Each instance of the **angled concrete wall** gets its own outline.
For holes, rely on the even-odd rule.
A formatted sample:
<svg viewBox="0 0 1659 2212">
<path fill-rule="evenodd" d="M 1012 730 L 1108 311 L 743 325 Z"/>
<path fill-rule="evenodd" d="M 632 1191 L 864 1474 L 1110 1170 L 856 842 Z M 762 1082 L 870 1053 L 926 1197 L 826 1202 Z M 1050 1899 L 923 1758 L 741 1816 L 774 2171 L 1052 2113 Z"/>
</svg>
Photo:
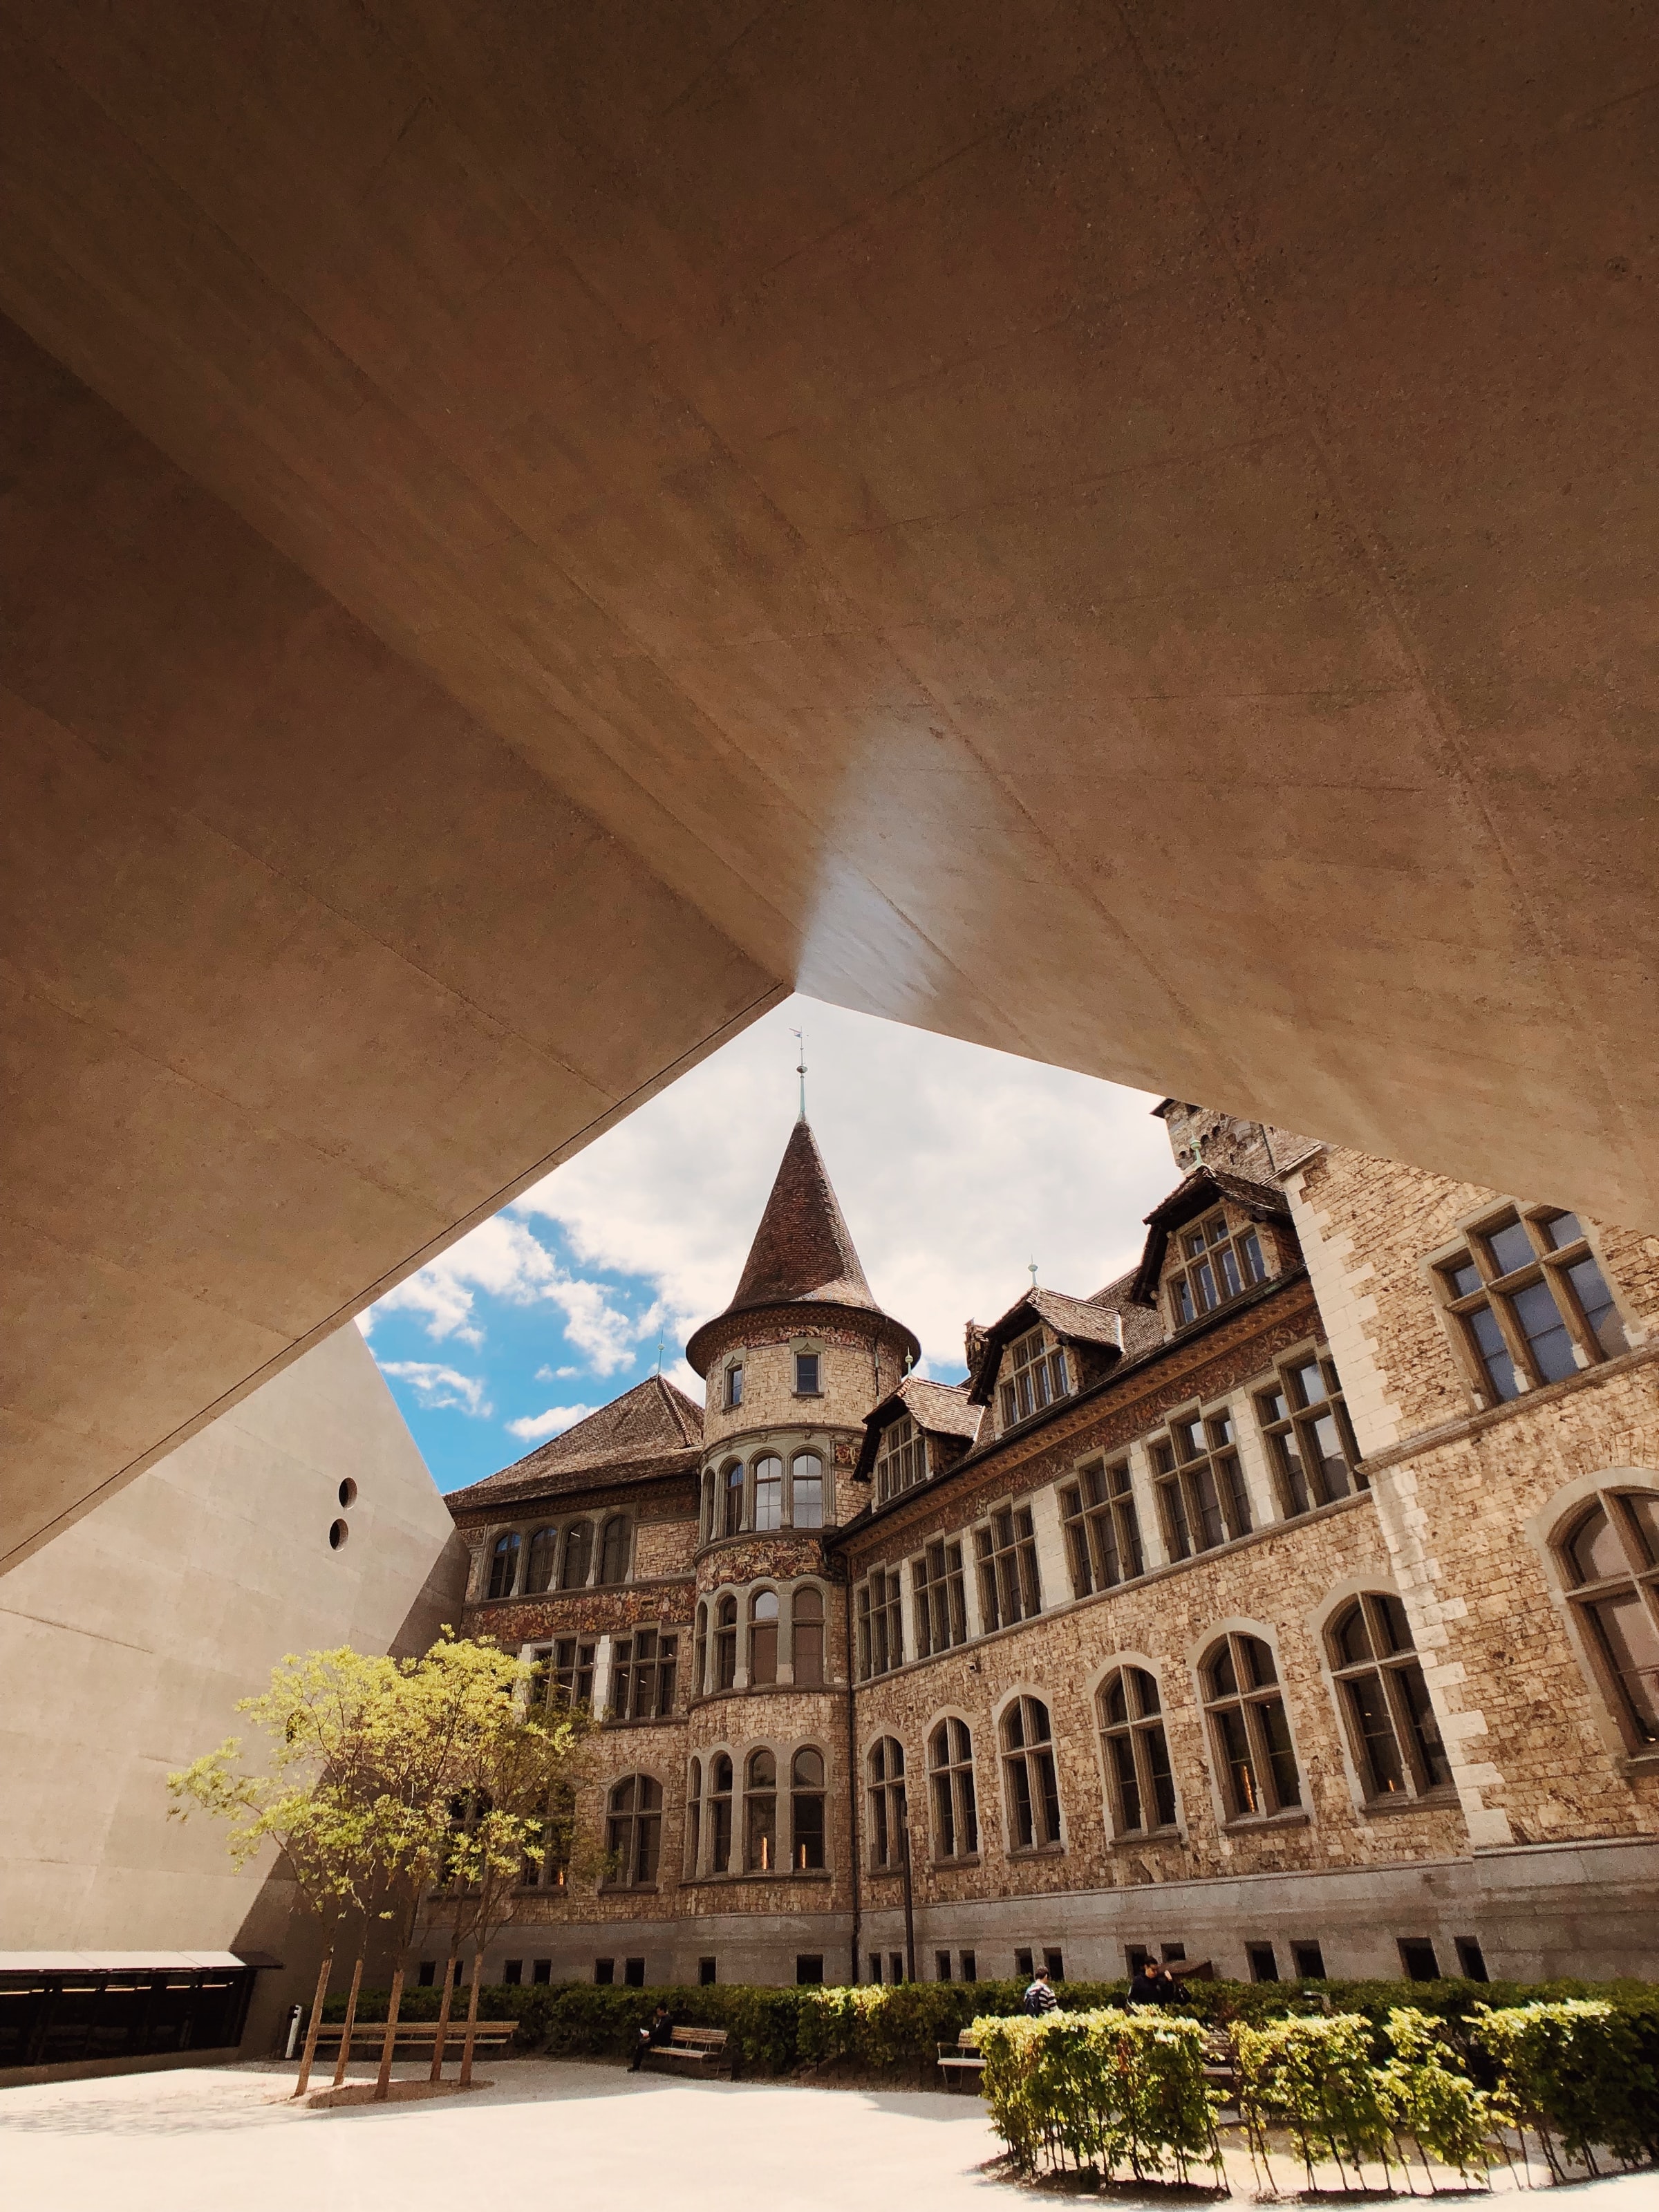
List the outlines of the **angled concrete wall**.
<svg viewBox="0 0 1659 2212">
<path fill-rule="evenodd" d="M 259 2048 L 289 1990 L 314 1974 L 315 1944 L 303 1917 L 289 1921 L 291 1892 L 263 1860 L 237 1874 L 215 1825 L 168 1820 L 165 1775 L 235 1729 L 234 1700 L 260 1687 L 284 1652 L 347 1642 L 365 1650 L 417 1649 L 458 1612 L 465 1560 L 445 1505 L 357 1330 L 348 1325 L 0 1580 L 0 1677 L 8 1687 L 0 1729 L 0 1950 L 268 1950 L 286 1961 L 284 1972 L 262 1975 L 248 2039 Z M 346 1543 L 331 1550 L 328 1531 L 338 1517 L 349 1525 Z M 357 1485 L 356 1500 L 343 1513 L 338 1486 L 348 1478 Z"/>
</svg>

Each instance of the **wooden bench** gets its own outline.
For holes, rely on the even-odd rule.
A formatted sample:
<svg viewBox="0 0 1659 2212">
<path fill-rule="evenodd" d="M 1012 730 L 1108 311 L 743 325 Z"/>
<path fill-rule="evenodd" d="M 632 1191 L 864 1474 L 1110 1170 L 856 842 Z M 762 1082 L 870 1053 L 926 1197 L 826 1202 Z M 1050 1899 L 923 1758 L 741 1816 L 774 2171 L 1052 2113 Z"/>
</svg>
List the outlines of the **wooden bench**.
<svg viewBox="0 0 1659 2212">
<path fill-rule="evenodd" d="M 971 2030 L 963 2030 L 954 2044 L 941 2043 L 936 2045 L 938 2067 L 945 2073 L 947 2089 L 954 2092 L 964 2081 L 976 2082 L 984 2068 L 985 2063 Z"/>
<path fill-rule="evenodd" d="M 498 2049 L 513 2040 L 518 2027 L 514 2021 L 478 2020 L 472 2027 L 475 2050 Z M 437 2021 L 399 2021 L 394 2033 L 394 2051 L 404 2045 L 430 2050 L 437 2037 Z M 351 2037 L 352 2051 L 378 2054 L 384 2047 L 386 2023 L 361 2021 L 354 2024 Z M 459 2057 L 467 2032 L 465 2020 L 451 2019 L 446 2028 L 445 2057 Z M 338 2049 L 344 2023 L 324 2023 L 319 2030 L 317 2049 Z"/>
<path fill-rule="evenodd" d="M 729 2067 L 726 2053 L 728 2033 L 726 2029 L 675 2026 L 667 2043 L 649 2045 L 644 2055 L 644 2063 L 659 2061 L 688 2064 L 714 2073 Z"/>
</svg>

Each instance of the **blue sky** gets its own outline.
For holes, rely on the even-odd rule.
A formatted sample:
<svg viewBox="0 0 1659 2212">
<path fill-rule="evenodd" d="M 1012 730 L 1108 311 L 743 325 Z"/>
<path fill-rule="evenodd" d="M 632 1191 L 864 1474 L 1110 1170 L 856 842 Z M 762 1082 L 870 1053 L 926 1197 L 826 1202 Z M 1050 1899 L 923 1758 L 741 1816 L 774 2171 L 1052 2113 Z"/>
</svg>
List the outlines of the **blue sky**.
<svg viewBox="0 0 1659 2212">
<path fill-rule="evenodd" d="M 449 1490 L 495 1471 L 641 1380 L 657 1363 L 696 1397 L 702 1387 L 683 1360 L 686 1335 L 730 1299 L 796 1111 L 795 1027 L 806 1030 L 809 1113 L 875 1295 L 919 1334 L 927 1371 L 950 1381 L 961 1376 L 963 1322 L 994 1319 L 1021 1293 L 1033 1259 L 1046 1285 L 1082 1295 L 1100 1287 L 1138 1256 L 1143 1214 L 1178 1179 L 1152 1096 L 798 998 L 774 1011 L 358 1319 L 439 1486 Z"/>
</svg>

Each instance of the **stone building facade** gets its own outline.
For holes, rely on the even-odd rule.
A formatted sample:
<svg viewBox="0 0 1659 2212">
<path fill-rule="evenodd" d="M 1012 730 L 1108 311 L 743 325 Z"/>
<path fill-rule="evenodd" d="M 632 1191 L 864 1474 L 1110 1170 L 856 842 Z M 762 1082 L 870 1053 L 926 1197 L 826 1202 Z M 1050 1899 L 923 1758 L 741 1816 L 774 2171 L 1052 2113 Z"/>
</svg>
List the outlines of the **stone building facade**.
<svg viewBox="0 0 1659 2212">
<path fill-rule="evenodd" d="M 967 1381 L 948 1387 L 912 1373 L 916 1341 L 872 1296 L 809 1127 L 796 1126 L 734 1300 L 687 1348 L 708 1389 L 701 1410 L 659 1376 L 450 1504 L 472 1556 L 467 1625 L 539 1660 L 550 1694 L 586 1698 L 606 1717 L 577 1825 L 605 1854 L 601 1878 L 540 1868 L 489 1966 L 508 1978 L 776 1981 L 1119 1972 L 1146 1948 L 1233 1975 L 1659 1972 L 1659 1240 L 1173 1101 L 1160 1106 L 1182 1180 L 1151 1215 L 1139 1267 L 1087 1297 L 1033 1288 L 994 1324 L 967 1326 Z"/>
</svg>

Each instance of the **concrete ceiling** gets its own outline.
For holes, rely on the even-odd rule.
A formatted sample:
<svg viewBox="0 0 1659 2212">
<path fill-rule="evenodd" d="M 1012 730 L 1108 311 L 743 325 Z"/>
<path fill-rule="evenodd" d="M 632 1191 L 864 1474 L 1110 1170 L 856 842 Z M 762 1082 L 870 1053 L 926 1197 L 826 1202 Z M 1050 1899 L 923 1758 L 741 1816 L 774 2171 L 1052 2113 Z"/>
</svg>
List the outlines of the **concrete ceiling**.
<svg viewBox="0 0 1659 2212">
<path fill-rule="evenodd" d="M 0 7 L 0 498 L 3 498 L 7 1036 L 5 1542 L 30 1546 L 789 987 L 1638 1223 L 1657 1224 L 1653 873 L 1659 439 L 1659 33 L 1646 10 L 1223 4 L 534 6 L 490 0 L 195 7 Z"/>
</svg>

